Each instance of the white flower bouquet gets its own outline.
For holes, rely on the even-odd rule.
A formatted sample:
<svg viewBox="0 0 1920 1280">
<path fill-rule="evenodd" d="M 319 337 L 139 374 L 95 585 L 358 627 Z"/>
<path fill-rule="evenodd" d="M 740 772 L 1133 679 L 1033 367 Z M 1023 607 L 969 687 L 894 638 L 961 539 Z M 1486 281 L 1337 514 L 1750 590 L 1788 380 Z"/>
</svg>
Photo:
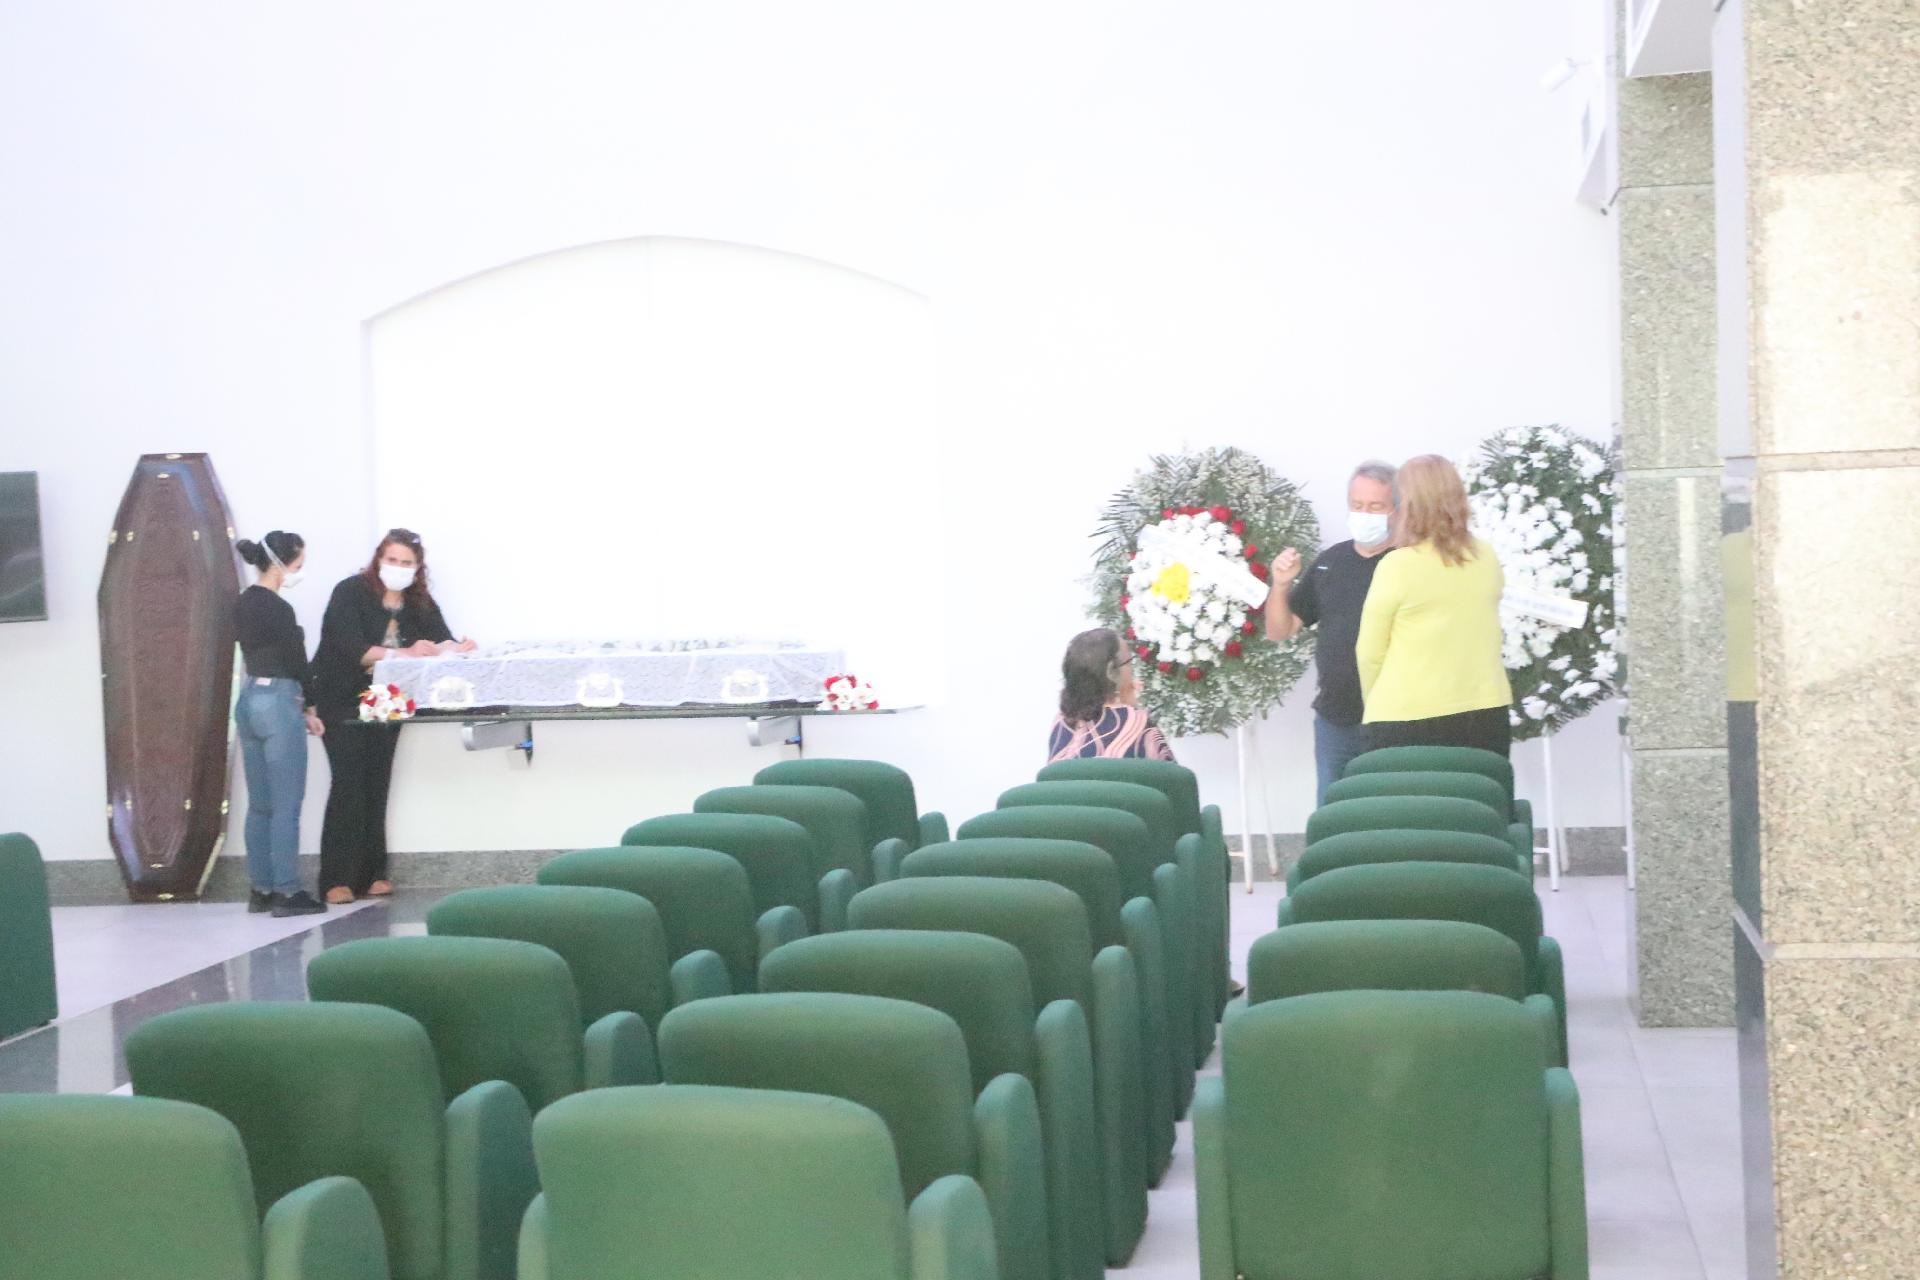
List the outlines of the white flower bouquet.
<svg viewBox="0 0 1920 1280">
<path fill-rule="evenodd" d="M 358 716 L 361 721 L 374 722 L 403 721 L 415 715 L 416 706 L 414 700 L 406 696 L 397 686 L 390 684 L 375 684 L 359 696 Z"/>
<path fill-rule="evenodd" d="M 880 704 L 870 685 L 855 675 L 847 674 L 835 674 L 824 681 L 825 696 L 819 705 L 821 710 L 834 712 L 878 710 Z"/>
</svg>

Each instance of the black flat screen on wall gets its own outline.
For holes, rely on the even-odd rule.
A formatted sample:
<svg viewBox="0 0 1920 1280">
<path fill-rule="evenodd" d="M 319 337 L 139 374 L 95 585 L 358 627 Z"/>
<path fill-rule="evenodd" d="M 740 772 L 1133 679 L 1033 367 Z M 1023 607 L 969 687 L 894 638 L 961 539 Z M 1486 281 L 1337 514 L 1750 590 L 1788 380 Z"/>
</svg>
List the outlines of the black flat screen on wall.
<svg viewBox="0 0 1920 1280">
<path fill-rule="evenodd" d="M 36 472 L 0 472 L 0 622 L 46 620 L 47 612 Z"/>
</svg>

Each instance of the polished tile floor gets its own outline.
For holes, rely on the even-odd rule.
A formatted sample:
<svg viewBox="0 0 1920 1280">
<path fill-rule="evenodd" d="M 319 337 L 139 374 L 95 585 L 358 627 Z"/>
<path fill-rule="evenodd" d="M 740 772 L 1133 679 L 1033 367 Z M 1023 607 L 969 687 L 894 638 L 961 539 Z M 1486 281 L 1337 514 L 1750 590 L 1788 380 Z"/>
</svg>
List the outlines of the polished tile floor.
<svg viewBox="0 0 1920 1280">
<path fill-rule="evenodd" d="M 1560 940 L 1566 959 L 1572 1060 L 1582 1096 L 1593 1280 L 1734 1280 L 1745 1275 L 1736 1071 L 1731 1031 L 1655 1031 L 1636 1028 L 1628 1005 L 1625 920 L 1630 899 L 1620 878 L 1568 878 L 1560 894 L 1544 894 L 1548 931 Z M 435 896 L 403 894 L 396 900 L 286 922 L 246 914 L 238 904 L 193 904 L 56 909 L 55 930 L 63 1018 L 50 1027 L 0 1045 L 0 1091 L 114 1091 L 126 1083 L 120 1043 L 146 1017 L 189 1004 L 229 999 L 303 999 L 305 963 L 320 950 L 355 938 L 424 931 L 420 918 Z M 1189 1125 L 1182 1124 L 1175 1164 L 1153 1196 L 1147 1233 L 1126 1275 L 1134 1280 L 1188 1280 L 1197 1273 L 1197 1240 Z M 1260 883 L 1253 894 L 1233 895 L 1233 939 L 1236 961 L 1271 924 L 1280 886 Z"/>
</svg>

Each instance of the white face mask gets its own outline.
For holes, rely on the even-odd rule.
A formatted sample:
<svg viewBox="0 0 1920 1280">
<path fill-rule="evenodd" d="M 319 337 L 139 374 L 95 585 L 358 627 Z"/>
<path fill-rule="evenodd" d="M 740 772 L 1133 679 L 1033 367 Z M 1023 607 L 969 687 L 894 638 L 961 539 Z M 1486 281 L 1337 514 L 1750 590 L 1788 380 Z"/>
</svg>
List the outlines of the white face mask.
<svg viewBox="0 0 1920 1280">
<path fill-rule="evenodd" d="M 280 585 L 282 590 L 299 585 L 304 576 L 303 571 L 285 570 Z"/>
<path fill-rule="evenodd" d="M 1387 541 L 1390 529 L 1390 518 L 1387 514 L 1350 511 L 1348 515 L 1349 531 L 1355 543 L 1363 547 L 1376 545 Z"/>
<path fill-rule="evenodd" d="M 380 579 L 387 590 L 396 592 L 404 590 L 415 582 L 417 569 L 410 567 L 382 564 L 378 571 Z"/>
</svg>

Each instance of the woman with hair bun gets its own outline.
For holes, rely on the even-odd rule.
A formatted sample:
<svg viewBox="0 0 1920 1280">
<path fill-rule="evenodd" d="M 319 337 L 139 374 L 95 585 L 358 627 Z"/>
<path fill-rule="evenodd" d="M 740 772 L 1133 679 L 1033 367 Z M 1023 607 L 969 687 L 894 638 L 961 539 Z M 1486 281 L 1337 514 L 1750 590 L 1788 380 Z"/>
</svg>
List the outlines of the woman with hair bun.
<svg viewBox="0 0 1920 1280">
<path fill-rule="evenodd" d="M 274 530 L 256 542 L 243 539 L 234 543 L 237 554 L 258 572 L 258 581 L 240 594 L 235 606 L 236 635 L 247 675 L 235 708 L 236 734 L 240 744 L 249 800 L 244 827 L 246 862 L 250 884 L 248 910 L 285 917 L 325 912 L 326 906 L 300 886 L 298 872 L 300 816 L 307 780 L 307 735 L 322 735 L 324 727 L 314 710 L 303 631 L 280 592 L 298 583 L 304 559 L 304 541 L 298 534 Z"/>
<path fill-rule="evenodd" d="M 1139 690 L 1131 668 L 1135 656 L 1115 630 L 1098 627 L 1073 637 L 1064 659 L 1060 713 L 1051 730 L 1048 763 L 1075 758 L 1143 758 L 1173 761 L 1173 753 L 1149 713 L 1134 705 Z"/>
</svg>

